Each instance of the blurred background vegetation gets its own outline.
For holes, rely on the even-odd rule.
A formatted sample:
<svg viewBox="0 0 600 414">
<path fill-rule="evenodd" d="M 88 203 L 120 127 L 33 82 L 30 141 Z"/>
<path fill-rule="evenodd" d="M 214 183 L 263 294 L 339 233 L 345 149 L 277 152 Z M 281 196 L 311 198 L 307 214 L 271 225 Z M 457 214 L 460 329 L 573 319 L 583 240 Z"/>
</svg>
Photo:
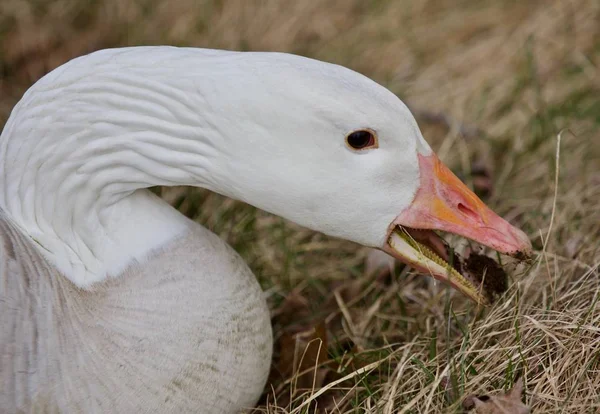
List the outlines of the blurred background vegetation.
<svg viewBox="0 0 600 414">
<path fill-rule="evenodd" d="M 313 1 L 253 0 L 0 0 L 0 125 L 6 120 L 13 106 L 32 83 L 67 60 L 102 48 L 159 44 L 244 50 L 285 51 L 344 65 L 371 77 L 400 96 L 413 110 L 426 138 L 454 171 L 481 195 L 490 206 L 529 234 L 536 250 L 535 261 L 524 267 L 509 264 L 513 286 L 505 298 L 489 310 L 478 309 L 451 291 L 398 265 L 390 269 L 367 249 L 317 234 L 251 207 L 199 189 L 173 188 L 155 189 L 181 211 L 222 236 L 247 260 L 265 289 L 273 315 L 276 339 L 273 373 L 257 412 L 459 412 L 466 395 L 511 387 L 518 375 L 525 377 L 526 401 L 538 412 L 589 412 L 600 411 L 600 309 L 597 304 L 600 288 L 600 2 L 596 0 L 417 0 L 393 1 L 325 0 Z M 557 136 L 562 132 L 560 160 L 557 164 Z"/>
</svg>

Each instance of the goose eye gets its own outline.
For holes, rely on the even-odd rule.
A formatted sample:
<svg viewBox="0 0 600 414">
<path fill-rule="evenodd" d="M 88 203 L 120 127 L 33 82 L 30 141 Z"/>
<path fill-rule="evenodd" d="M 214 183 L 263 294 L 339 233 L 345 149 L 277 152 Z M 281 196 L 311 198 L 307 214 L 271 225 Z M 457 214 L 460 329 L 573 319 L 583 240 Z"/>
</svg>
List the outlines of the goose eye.
<svg viewBox="0 0 600 414">
<path fill-rule="evenodd" d="M 362 150 L 372 148 L 377 148 L 377 140 L 375 135 L 372 131 L 368 130 L 357 130 L 347 135 L 346 139 L 347 145 L 351 148 L 355 150 Z"/>
</svg>

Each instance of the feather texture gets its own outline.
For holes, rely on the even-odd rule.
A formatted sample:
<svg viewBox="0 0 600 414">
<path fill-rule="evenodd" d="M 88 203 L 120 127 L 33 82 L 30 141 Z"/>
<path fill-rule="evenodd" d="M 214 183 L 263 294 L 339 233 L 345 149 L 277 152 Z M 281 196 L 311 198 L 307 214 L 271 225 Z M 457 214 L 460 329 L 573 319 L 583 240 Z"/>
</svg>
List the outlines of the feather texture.
<svg viewBox="0 0 600 414">
<path fill-rule="evenodd" d="M 134 264 L 120 277 L 110 279 L 87 290 L 79 289 L 52 267 L 33 245 L 34 241 L 24 235 L 0 209 L 0 316 L 0 404 L 3 412 L 70 413 L 121 412 L 194 412 L 234 412 L 254 404 L 266 381 L 271 357 L 271 331 L 269 314 L 259 286 L 250 270 L 235 252 L 214 234 L 190 221 L 188 233 L 158 251 L 142 266 Z"/>
</svg>

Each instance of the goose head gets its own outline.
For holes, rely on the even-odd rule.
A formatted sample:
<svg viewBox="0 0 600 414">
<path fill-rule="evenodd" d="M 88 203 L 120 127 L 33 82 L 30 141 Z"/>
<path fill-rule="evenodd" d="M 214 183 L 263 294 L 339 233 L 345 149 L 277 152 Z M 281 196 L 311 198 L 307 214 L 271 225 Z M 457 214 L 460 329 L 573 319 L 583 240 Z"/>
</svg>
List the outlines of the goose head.
<svg viewBox="0 0 600 414">
<path fill-rule="evenodd" d="M 532 247 L 526 235 L 493 212 L 441 162 L 424 139 L 412 114 L 397 96 L 373 81 L 349 69 L 306 59 L 286 56 L 284 66 L 271 65 L 271 76 L 260 81 L 260 89 L 244 88 L 244 97 L 256 103 L 247 106 L 242 116 L 253 124 L 237 132 L 247 135 L 238 145 L 226 171 L 230 185 L 240 184 L 233 196 L 307 227 L 330 235 L 384 251 L 399 260 L 448 283 L 478 303 L 488 303 L 488 297 L 474 281 L 451 266 L 451 253 L 436 231 L 460 235 L 505 254 L 513 255 L 528 254 Z M 239 129 L 238 112 L 230 124 Z"/>
</svg>

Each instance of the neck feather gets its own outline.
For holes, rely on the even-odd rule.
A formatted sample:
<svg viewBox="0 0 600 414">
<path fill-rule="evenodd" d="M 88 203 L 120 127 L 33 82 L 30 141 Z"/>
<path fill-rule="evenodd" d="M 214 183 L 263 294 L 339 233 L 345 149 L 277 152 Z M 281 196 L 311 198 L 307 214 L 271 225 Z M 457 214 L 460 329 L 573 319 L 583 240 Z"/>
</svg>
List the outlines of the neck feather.
<svg viewBox="0 0 600 414">
<path fill-rule="evenodd" d="M 28 91 L 15 108 L 0 138 L 0 206 L 24 232 L 34 239 L 42 252 L 55 266 L 78 286 L 83 287 L 121 273 L 128 266 L 145 258 L 153 250 L 184 233 L 189 224 L 184 217 L 149 192 L 139 190 L 156 185 L 195 185 L 226 193 L 218 179 L 218 132 L 208 117 L 198 115 L 211 112 L 201 94 L 186 94 L 184 80 L 162 75 L 170 72 L 143 68 L 126 68 L 128 61 L 114 63 L 115 51 L 89 56 L 84 65 L 78 59 L 49 74 Z M 129 63 L 133 65 L 136 58 L 132 56 Z"/>
</svg>

